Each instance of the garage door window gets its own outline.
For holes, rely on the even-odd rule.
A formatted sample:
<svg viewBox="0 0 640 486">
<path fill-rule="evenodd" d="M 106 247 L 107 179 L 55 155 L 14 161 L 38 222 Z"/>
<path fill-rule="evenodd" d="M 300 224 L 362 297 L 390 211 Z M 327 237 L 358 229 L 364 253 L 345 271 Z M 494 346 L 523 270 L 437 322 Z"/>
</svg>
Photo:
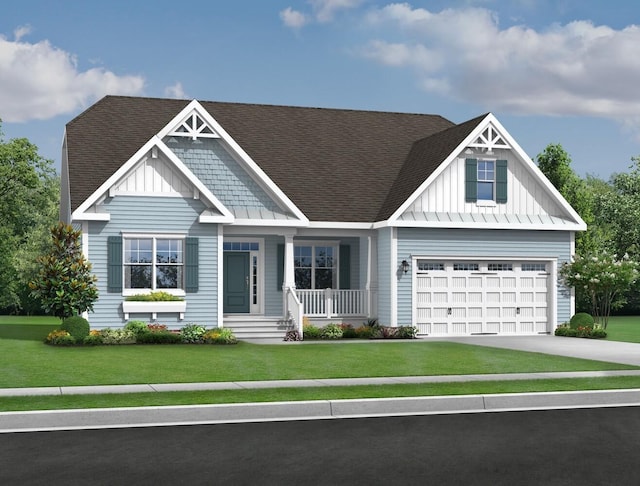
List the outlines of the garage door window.
<svg viewBox="0 0 640 486">
<path fill-rule="evenodd" d="M 522 271 L 527 272 L 546 272 L 546 264 L 544 263 L 523 263 L 521 269 L 522 267 Z"/>
<path fill-rule="evenodd" d="M 444 271 L 445 267 L 443 262 L 439 262 L 418 261 L 417 268 L 418 271 Z"/>
<path fill-rule="evenodd" d="M 453 266 L 453 270 L 456 271 L 478 271 L 479 269 L 479 264 L 477 263 L 454 263 Z"/>
<path fill-rule="evenodd" d="M 510 263 L 489 263 L 488 266 L 488 271 L 513 271 L 513 265 Z"/>
</svg>

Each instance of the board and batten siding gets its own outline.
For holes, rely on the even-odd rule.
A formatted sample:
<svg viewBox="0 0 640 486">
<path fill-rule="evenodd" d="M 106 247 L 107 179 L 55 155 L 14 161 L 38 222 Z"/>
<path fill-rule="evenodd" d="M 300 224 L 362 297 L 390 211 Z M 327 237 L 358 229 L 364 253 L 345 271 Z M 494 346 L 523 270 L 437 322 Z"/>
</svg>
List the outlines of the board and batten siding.
<svg viewBox="0 0 640 486">
<path fill-rule="evenodd" d="M 526 166 L 514 158 L 509 150 L 495 150 L 490 159 L 507 160 L 507 203 L 488 206 L 465 202 L 465 157 L 460 157 L 454 160 L 429 186 L 407 211 L 412 212 L 504 214 L 562 216 L 564 212 L 551 196 L 548 191 L 530 171 Z M 467 157 L 481 159 L 482 157 L 473 155 Z"/>
<path fill-rule="evenodd" d="M 94 306 L 94 312 L 89 314 L 88 318 L 92 328 L 121 327 L 126 323 L 122 310 L 121 304 L 124 299 L 121 293 L 107 293 L 107 240 L 109 236 L 119 236 L 126 233 L 170 234 L 175 233 L 199 238 L 199 287 L 197 293 L 190 293 L 186 295 L 187 306 L 184 320 L 179 320 L 177 314 L 158 314 L 158 322 L 174 327 L 181 327 L 188 323 L 196 323 L 210 327 L 217 327 L 218 323 L 217 308 L 218 253 L 216 224 L 200 224 L 197 217 L 205 208 L 200 200 L 168 197 L 118 196 L 107 200 L 103 204 L 102 210 L 111 214 L 110 222 L 89 221 L 89 257 L 98 280 L 99 299 Z M 150 320 L 150 314 L 130 314 L 129 319 Z"/>
<path fill-rule="evenodd" d="M 395 265 L 399 266 L 403 260 L 411 261 L 412 257 L 452 259 L 461 258 L 520 260 L 534 259 L 546 259 L 557 262 L 557 268 L 571 259 L 571 233 L 566 231 L 482 230 L 456 229 L 431 229 L 399 228 L 397 238 L 397 257 Z M 409 325 L 412 321 L 412 269 L 407 273 L 400 276 L 397 287 L 398 325 Z M 568 321 L 571 316 L 571 300 L 569 291 L 563 286 L 551 280 L 549 284 L 556 287 L 557 322 L 551 325 Z M 557 271 L 550 274 L 557 275 Z"/>
</svg>

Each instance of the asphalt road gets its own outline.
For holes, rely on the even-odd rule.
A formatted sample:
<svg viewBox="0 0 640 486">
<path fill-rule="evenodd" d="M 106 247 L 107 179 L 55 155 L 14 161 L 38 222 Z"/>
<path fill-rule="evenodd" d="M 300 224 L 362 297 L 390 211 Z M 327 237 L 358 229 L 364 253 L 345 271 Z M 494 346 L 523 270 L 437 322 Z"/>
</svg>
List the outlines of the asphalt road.
<svg viewBox="0 0 640 486">
<path fill-rule="evenodd" d="M 323 420 L 40 432 L 0 434 L 0 484 L 5 485 L 244 485 L 414 485 L 640 485 L 640 407 L 608 408 Z"/>
</svg>

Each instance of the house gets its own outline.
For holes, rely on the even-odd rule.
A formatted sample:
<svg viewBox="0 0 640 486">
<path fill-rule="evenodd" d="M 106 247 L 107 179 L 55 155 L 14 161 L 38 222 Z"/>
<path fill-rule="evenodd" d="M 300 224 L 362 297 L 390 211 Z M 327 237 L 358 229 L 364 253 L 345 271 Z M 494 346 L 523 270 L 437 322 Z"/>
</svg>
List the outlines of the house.
<svg viewBox="0 0 640 486">
<path fill-rule="evenodd" d="M 458 124 L 430 115 L 112 96 L 106 96 L 67 124 L 62 151 L 61 219 L 82 228 L 83 247 L 98 278 L 100 296 L 89 319 L 94 328 L 123 326 L 128 319 L 156 320 L 176 328 L 193 321 L 207 326 L 232 327 L 238 336 L 282 336 L 289 327 L 301 329 L 303 316 L 318 322 L 361 322 L 371 317 L 387 325 L 416 325 L 421 335 L 528 334 L 549 333 L 575 311 L 572 294 L 558 283 L 558 267 L 573 254 L 575 233 L 587 226 L 491 113 Z M 179 302 L 142 303 L 125 301 L 128 295 L 160 290 L 183 297 Z"/>
</svg>

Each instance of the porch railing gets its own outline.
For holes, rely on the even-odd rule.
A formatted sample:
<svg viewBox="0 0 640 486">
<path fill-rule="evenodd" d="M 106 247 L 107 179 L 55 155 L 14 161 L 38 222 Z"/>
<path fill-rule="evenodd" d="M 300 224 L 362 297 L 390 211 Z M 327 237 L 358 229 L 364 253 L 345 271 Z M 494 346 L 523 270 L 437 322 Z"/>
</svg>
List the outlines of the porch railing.
<svg viewBox="0 0 640 486">
<path fill-rule="evenodd" d="M 286 292 L 285 302 L 287 318 L 291 320 L 299 334 L 301 337 L 303 334 L 303 307 L 297 295 L 295 290 L 287 287 Z"/>
<path fill-rule="evenodd" d="M 368 315 L 368 305 L 367 292 L 364 290 L 336 290 L 332 289 L 316 290 L 296 289 L 295 293 L 302 304 L 304 311 L 304 315 L 311 317 L 323 317 L 330 318 L 335 317 L 364 316 Z"/>
</svg>

